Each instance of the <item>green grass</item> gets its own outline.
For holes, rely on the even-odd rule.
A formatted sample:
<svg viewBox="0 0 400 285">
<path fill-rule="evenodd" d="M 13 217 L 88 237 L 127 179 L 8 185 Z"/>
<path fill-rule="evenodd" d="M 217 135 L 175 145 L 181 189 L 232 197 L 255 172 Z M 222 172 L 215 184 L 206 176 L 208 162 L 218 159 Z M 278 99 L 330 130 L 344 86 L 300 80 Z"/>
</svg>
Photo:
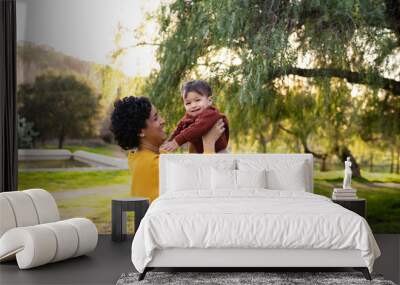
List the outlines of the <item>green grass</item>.
<svg viewBox="0 0 400 285">
<path fill-rule="evenodd" d="M 99 233 L 104 234 L 111 234 L 111 202 L 112 198 L 122 198 L 129 197 L 129 195 L 118 194 L 110 196 L 94 195 L 82 196 L 78 198 L 69 199 L 63 200 L 58 200 L 57 202 L 62 219 L 66 219 L 76 217 L 85 217 L 91 220 L 95 223 Z M 128 233 L 133 233 L 133 220 L 134 216 L 132 212 L 128 212 L 127 218 L 129 222 L 128 225 Z"/>
<path fill-rule="evenodd" d="M 400 189 L 395 189 L 388 187 L 372 187 L 359 183 L 355 183 L 354 188 L 357 188 L 357 197 L 364 198 L 367 200 L 367 219 L 374 233 L 384 233 L 389 234 L 400 233 Z M 325 181 L 316 181 L 314 187 L 314 193 L 330 197 L 332 192 L 333 187 L 339 186 L 337 184 Z"/>
<path fill-rule="evenodd" d="M 121 152 L 120 148 L 116 145 L 110 144 L 104 144 L 106 145 L 92 147 L 88 146 L 76 145 L 66 145 L 62 148 L 66 149 L 72 152 L 79 150 L 95 153 L 110 156 L 121 156 Z M 57 149 L 57 145 L 44 145 L 43 148 L 48 149 Z"/>
<path fill-rule="evenodd" d="M 400 234 L 400 189 L 393 189 L 389 187 L 373 187 L 356 182 L 354 186 L 358 191 L 358 196 L 367 199 L 367 219 L 374 233 L 396 234 Z M 128 194 L 124 195 L 119 194 L 114 196 L 90 195 L 72 199 L 57 201 L 62 218 L 68 218 L 82 216 L 89 218 L 96 224 L 100 233 L 108 235 L 111 231 L 111 198 L 117 198 L 128 197 Z M 321 180 L 315 181 L 315 185 L 314 193 L 330 197 L 332 188 L 340 185 L 336 183 Z M 132 232 L 132 223 L 128 228 L 129 232 Z M 132 215 L 127 219 L 133 219 Z"/>
<path fill-rule="evenodd" d="M 388 182 L 395 183 L 400 183 L 400 174 L 390 173 L 372 173 L 367 171 L 363 171 L 361 172 L 363 177 L 362 179 L 355 179 L 355 180 L 373 183 L 371 182 L 390 183 Z M 317 180 L 340 181 L 342 181 L 343 177 L 343 170 L 337 170 L 325 172 L 316 171 L 315 169 L 314 174 L 314 178 Z"/>
<path fill-rule="evenodd" d="M 80 150 L 94 153 L 99 154 L 110 156 L 114 156 L 115 151 L 116 150 L 107 146 L 91 147 L 81 146 L 69 145 L 71 146 L 66 146 L 63 148 L 70 150 L 68 151 L 74 152 L 78 150 Z"/>
<path fill-rule="evenodd" d="M 77 171 L 71 172 L 67 171 L 57 172 L 20 172 L 18 179 L 19 180 L 18 189 L 22 190 L 30 188 L 42 188 L 50 192 L 70 190 L 100 186 L 103 186 L 119 184 L 130 184 L 130 176 L 127 170 L 116 170 L 110 171 L 106 171 L 91 171 L 81 172 Z"/>
<path fill-rule="evenodd" d="M 352 186 L 358 190 L 357 195 L 367 200 L 367 219 L 374 233 L 400 234 L 400 189 L 384 183 L 400 183 L 400 175 L 396 174 L 388 174 L 363 172 L 365 179 L 353 179 Z M 38 188 L 42 188 L 51 192 L 60 191 L 72 191 L 77 189 L 119 184 L 129 185 L 130 181 L 130 176 L 127 170 L 117 171 L 77 172 L 27 172 L 19 173 L 19 189 Z M 93 220 L 98 227 L 100 233 L 110 233 L 111 205 L 111 196 L 92 195 L 72 199 L 57 201 L 62 217 L 68 217 L 85 216 Z M 314 183 L 314 193 L 330 197 L 334 187 L 341 187 L 343 171 L 333 171 L 321 173 L 316 171 Z M 124 197 L 123 194 L 115 197 Z"/>
<path fill-rule="evenodd" d="M 391 184 L 384 184 L 387 183 L 400 183 L 400 174 L 362 172 L 363 178 L 361 179 L 353 179 L 352 186 L 353 188 L 357 189 L 357 196 L 367 200 L 367 219 L 374 233 L 385 233 L 389 234 L 400 233 L 400 188 L 391 187 Z M 315 172 L 314 189 L 314 193 L 326 196 L 331 198 L 332 189 L 336 187 L 341 187 L 343 176 L 343 171 L 331 171 L 329 172 Z"/>
</svg>

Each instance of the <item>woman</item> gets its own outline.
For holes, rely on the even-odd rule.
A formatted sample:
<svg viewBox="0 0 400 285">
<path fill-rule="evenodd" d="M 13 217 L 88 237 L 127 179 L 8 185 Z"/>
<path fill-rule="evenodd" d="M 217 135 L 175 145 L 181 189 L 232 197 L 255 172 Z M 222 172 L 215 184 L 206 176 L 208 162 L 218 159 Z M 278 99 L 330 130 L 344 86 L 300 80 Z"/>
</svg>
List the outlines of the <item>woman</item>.
<svg viewBox="0 0 400 285">
<path fill-rule="evenodd" d="M 159 193 L 159 149 L 167 137 L 164 128 L 165 121 L 157 112 L 157 110 L 146 97 L 136 97 L 130 96 L 117 101 L 114 106 L 114 110 L 111 116 L 111 130 L 114 134 L 116 140 L 120 147 L 126 150 L 135 150 L 128 153 L 128 164 L 132 175 L 131 188 L 131 196 L 147 197 L 152 201 L 158 197 Z M 204 153 L 215 153 L 215 143 L 224 131 L 224 124 L 221 119 L 214 126 L 207 135 L 203 137 Z"/>
</svg>

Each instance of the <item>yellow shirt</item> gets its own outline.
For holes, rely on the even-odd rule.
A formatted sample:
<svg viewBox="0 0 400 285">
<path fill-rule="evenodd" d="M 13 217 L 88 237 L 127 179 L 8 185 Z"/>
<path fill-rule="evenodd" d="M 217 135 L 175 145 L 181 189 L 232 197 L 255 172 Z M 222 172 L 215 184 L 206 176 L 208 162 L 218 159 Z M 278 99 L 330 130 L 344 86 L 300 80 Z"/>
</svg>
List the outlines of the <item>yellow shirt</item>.
<svg viewBox="0 0 400 285">
<path fill-rule="evenodd" d="M 152 201 L 159 196 L 159 154 L 146 149 L 145 149 L 134 152 L 130 151 L 128 155 L 128 165 L 132 176 L 131 185 L 131 196 L 142 197 L 147 197 Z"/>
</svg>

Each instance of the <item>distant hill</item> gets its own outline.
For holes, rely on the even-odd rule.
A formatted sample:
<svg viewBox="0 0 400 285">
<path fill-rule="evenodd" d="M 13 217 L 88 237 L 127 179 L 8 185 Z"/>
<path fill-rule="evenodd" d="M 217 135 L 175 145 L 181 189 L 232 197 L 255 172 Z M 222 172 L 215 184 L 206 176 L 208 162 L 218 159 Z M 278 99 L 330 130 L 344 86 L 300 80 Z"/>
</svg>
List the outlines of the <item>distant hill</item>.
<svg viewBox="0 0 400 285">
<path fill-rule="evenodd" d="M 103 65 L 83 60 L 70 56 L 64 54 L 47 45 L 40 45 L 26 41 L 20 41 L 17 45 L 17 84 L 34 82 L 35 78 L 49 70 L 61 72 L 74 73 L 90 82 L 95 89 L 97 94 L 99 95 L 101 108 L 100 112 L 98 128 L 103 130 L 99 133 L 108 133 L 109 114 L 115 99 L 131 95 L 143 95 L 141 92 L 145 78 L 141 77 L 129 77 L 121 71 L 107 65 Z"/>
<path fill-rule="evenodd" d="M 17 85 L 24 83 L 33 83 L 36 77 L 50 70 L 59 72 L 74 73 L 90 82 L 97 92 L 102 98 L 102 103 L 106 106 L 113 102 L 115 98 L 130 95 L 135 95 L 141 82 L 143 82 L 143 78 L 135 77 L 129 77 L 120 70 L 114 69 L 113 67 L 79 59 L 75 57 L 64 54 L 47 45 L 40 45 L 27 41 L 19 41 L 17 45 Z"/>
<path fill-rule="evenodd" d="M 17 47 L 17 84 L 33 82 L 36 77 L 48 69 L 52 69 L 62 71 L 72 71 L 85 77 L 89 78 L 94 67 L 98 64 L 78 59 L 74 57 L 66 55 L 46 45 L 39 45 L 25 41 L 19 41 Z"/>
</svg>

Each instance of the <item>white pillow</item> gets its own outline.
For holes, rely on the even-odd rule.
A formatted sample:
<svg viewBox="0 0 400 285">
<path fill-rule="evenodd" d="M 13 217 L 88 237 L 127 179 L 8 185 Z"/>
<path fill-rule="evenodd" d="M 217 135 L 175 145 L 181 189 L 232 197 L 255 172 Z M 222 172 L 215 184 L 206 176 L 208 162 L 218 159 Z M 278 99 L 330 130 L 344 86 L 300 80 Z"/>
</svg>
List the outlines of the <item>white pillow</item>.
<svg viewBox="0 0 400 285">
<path fill-rule="evenodd" d="M 235 190 L 243 188 L 267 188 L 267 178 L 265 169 L 261 170 L 240 170 L 218 169 L 212 168 L 211 175 L 211 188 L 214 190 Z"/>
<path fill-rule="evenodd" d="M 181 191 L 199 189 L 211 189 L 211 179 L 210 177 L 211 167 L 187 166 L 179 164 L 171 163 L 170 162 L 168 171 L 169 175 L 167 182 L 168 182 L 167 187 L 168 191 Z"/>
<path fill-rule="evenodd" d="M 173 191 L 196 190 L 211 190 L 211 168 L 222 169 L 234 169 L 236 164 L 235 159 L 221 159 L 211 160 L 207 159 L 206 155 L 202 155 L 201 160 L 199 157 L 189 158 L 179 158 L 172 161 L 168 161 L 166 165 L 166 191 Z"/>
<path fill-rule="evenodd" d="M 267 169 L 267 188 L 275 190 L 302 191 L 306 191 L 307 183 L 307 179 L 306 175 L 307 171 L 306 167 L 308 167 L 306 161 L 302 160 L 290 159 L 271 159 L 267 160 L 263 159 L 240 159 L 237 161 L 239 170 L 252 170 Z"/>
<path fill-rule="evenodd" d="M 286 169 L 278 169 L 280 168 L 269 169 L 267 173 L 268 188 L 273 189 L 282 190 L 297 191 L 301 191 L 305 192 L 307 186 L 305 173 L 306 173 L 305 169 L 306 165 L 304 161 L 299 163 L 292 164 L 290 168 Z"/>
<path fill-rule="evenodd" d="M 212 190 L 217 190 L 221 189 L 228 190 L 236 190 L 237 186 L 236 179 L 236 170 L 226 169 L 220 169 L 212 168 L 211 173 L 211 186 Z"/>
<path fill-rule="evenodd" d="M 236 170 L 236 174 L 237 188 L 267 188 L 267 171 L 264 169 L 260 170 Z"/>
</svg>

